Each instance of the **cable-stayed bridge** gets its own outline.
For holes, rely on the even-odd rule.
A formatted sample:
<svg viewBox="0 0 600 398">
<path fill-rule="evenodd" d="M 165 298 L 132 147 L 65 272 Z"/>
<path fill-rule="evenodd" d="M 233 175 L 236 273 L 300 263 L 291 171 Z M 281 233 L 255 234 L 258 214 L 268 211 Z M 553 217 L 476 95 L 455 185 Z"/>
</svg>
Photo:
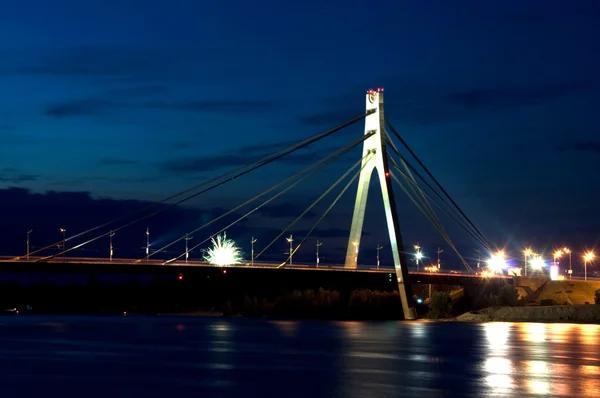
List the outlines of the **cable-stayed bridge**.
<svg viewBox="0 0 600 398">
<path fill-rule="evenodd" d="M 110 255 L 108 261 L 116 263 L 176 266 L 209 266 L 203 262 L 187 262 L 188 253 L 205 245 L 218 236 L 333 164 L 354 149 L 362 146 L 362 156 L 303 211 L 267 244 L 255 252 L 253 240 L 251 260 L 246 266 L 280 268 L 302 268 L 318 270 L 359 270 L 359 254 L 370 180 L 373 172 L 377 170 L 394 268 L 405 319 L 414 319 L 408 266 L 397 213 L 393 187 L 398 186 L 437 231 L 459 258 L 466 272 L 463 277 L 473 278 L 474 271 L 458 250 L 437 215 L 434 206 L 448 216 L 481 246 L 491 252 L 491 247 L 485 238 L 418 157 L 384 115 L 384 89 L 367 91 L 365 112 L 336 126 L 278 150 L 266 156 L 190 187 L 140 209 L 67 237 L 62 229 L 63 239 L 9 260 L 42 263 L 62 262 L 105 263 L 106 259 L 72 259 L 73 253 L 101 239 L 110 240 Z M 145 258 L 134 260 L 113 258 L 112 238 L 117 233 L 139 224 L 190 200 L 207 193 L 276 162 L 324 139 L 352 125 L 364 121 L 364 136 L 355 139 L 249 199 L 181 236 L 151 250 L 148 229 Z M 291 263 L 294 256 L 345 194 L 357 181 L 358 184 L 344 264 L 337 266 L 320 267 Z M 300 239 L 293 239 L 291 233 L 301 220 L 320 203 L 338 189 L 337 193 L 324 212 Z M 290 249 L 286 260 L 277 264 L 260 261 L 275 243 L 280 241 L 289 234 Z M 158 260 L 158 255 L 167 253 L 185 242 L 185 250 L 166 260 Z M 208 231 L 205 239 L 188 247 L 189 235 Z M 216 231 L 208 229 L 227 219 L 245 210 L 244 214 Z M 390 272 L 367 267 L 363 272 Z M 413 160 L 409 160 L 398 148 L 402 147 Z M 48 254 L 59 246 L 59 253 Z"/>
</svg>

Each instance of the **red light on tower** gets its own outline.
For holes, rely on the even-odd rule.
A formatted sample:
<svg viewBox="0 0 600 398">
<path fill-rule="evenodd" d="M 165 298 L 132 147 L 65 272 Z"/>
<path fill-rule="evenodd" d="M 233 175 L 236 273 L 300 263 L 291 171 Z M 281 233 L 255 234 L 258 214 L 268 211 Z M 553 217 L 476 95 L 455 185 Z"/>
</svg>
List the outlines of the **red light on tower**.
<svg viewBox="0 0 600 398">
<path fill-rule="evenodd" d="M 179 273 L 178 280 L 183 280 L 183 276 L 184 275 L 180 274 Z"/>
<path fill-rule="evenodd" d="M 389 172 L 385 172 L 385 176 L 388 177 L 389 177 L 390 173 Z"/>
</svg>

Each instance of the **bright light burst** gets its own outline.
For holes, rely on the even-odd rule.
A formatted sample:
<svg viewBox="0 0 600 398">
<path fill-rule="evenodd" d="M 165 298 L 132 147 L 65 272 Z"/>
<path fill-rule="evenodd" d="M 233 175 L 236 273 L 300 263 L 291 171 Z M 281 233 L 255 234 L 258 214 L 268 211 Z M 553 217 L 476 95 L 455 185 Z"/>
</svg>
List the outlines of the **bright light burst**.
<svg viewBox="0 0 600 398">
<path fill-rule="evenodd" d="M 217 234 L 216 238 L 210 238 L 214 247 L 206 249 L 204 259 L 210 264 L 221 266 L 232 265 L 242 263 L 242 254 L 240 248 L 238 248 L 233 240 L 226 238 L 226 234 L 224 232 L 223 236 Z"/>
</svg>

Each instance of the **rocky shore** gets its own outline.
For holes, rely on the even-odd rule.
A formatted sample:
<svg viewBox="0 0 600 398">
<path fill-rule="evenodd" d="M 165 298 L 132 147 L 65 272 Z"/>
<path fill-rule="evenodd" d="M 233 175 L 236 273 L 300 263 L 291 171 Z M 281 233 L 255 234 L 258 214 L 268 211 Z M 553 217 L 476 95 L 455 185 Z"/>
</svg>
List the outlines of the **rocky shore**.
<svg viewBox="0 0 600 398">
<path fill-rule="evenodd" d="M 558 322 L 581 323 L 600 323 L 600 305 L 562 305 L 558 306 L 537 306 L 515 307 L 492 307 L 477 311 L 468 312 L 453 319 L 453 321 L 464 322 L 488 322 L 492 321 L 511 322 Z"/>
</svg>

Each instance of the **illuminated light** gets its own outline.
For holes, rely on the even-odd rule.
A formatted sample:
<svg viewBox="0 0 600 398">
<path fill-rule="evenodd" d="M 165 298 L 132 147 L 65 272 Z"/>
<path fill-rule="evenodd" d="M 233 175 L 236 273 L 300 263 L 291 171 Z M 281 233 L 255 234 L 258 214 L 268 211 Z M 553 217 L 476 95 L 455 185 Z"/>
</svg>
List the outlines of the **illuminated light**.
<svg viewBox="0 0 600 398">
<path fill-rule="evenodd" d="M 227 270 L 223 270 L 223 274 L 227 274 Z"/>
<path fill-rule="evenodd" d="M 535 270 L 540 270 L 546 266 L 546 264 L 544 260 L 541 256 L 536 256 L 532 258 L 531 258 L 529 262 L 530 266 Z"/>
<path fill-rule="evenodd" d="M 524 255 L 526 256 L 530 256 L 534 253 L 533 252 L 531 248 L 526 248 L 523 252 Z"/>
<path fill-rule="evenodd" d="M 593 251 L 589 251 L 585 253 L 583 257 L 585 262 L 589 262 L 593 260 L 595 257 L 595 253 Z"/>
<path fill-rule="evenodd" d="M 421 304 L 422 303 L 422 299 L 420 298 L 418 298 L 417 301 L 417 303 Z"/>
<path fill-rule="evenodd" d="M 389 172 L 385 172 L 385 176 L 388 177 L 389 177 L 390 173 Z"/>
<path fill-rule="evenodd" d="M 183 280 L 183 276 L 180 274 L 178 277 L 179 280 Z"/>
<path fill-rule="evenodd" d="M 560 250 L 556 250 L 553 255 L 555 260 L 556 259 L 557 259 L 561 257 L 563 253 L 563 251 L 559 249 Z"/>
<path fill-rule="evenodd" d="M 537 380 L 533 380 L 531 381 L 527 381 L 528 386 L 530 393 L 538 395 L 546 395 L 550 393 L 549 383 L 545 381 Z"/>
<path fill-rule="evenodd" d="M 213 246 L 212 248 L 206 249 L 206 253 L 203 258 L 210 264 L 215 265 L 222 266 L 238 264 L 242 262 L 241 250 L 238 248 L 233 240 L 227 239 L 225 234 L 222 236 L 218 234 L 216 238 L 211 238 Z"/>
<path fill-rule="evenodd" d="M 487 261 L 488 265 L 488 266 L 492 272 L 497 273 L 501 272 L 505 267 L 506 269 L 506 262 L 505 255 L 504 251 L 501 250 L 492 255 L 490 259 Z"/>
<path fill-rule="evenodd" d="M 550 279 L 553 281 L 555 281 L 559 279 L 559 267 L 556 265 L 552 265 L 550 268 Z"/>
</svg>

